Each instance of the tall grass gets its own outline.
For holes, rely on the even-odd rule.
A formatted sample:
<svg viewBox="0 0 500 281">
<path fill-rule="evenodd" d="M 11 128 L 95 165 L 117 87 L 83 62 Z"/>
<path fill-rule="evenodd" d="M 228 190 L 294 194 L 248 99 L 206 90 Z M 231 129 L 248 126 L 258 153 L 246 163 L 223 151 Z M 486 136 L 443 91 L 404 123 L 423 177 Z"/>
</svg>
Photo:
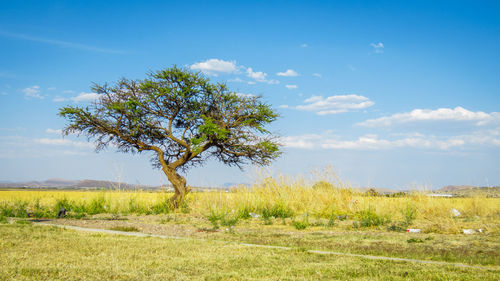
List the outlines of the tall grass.
<svg viewBox="0 0 500 281">
<path fill-rule="evenodd" d="M 421 192 L 416 192 L 409 195 L 397 197 L 372 196 L 333 180 L 324 180 L 308 183 L 302 179 L 293 180 L 283 177 L 268 177 L 249 187 L 239 187 L 226 192 L 218 191 L 194 193 L 189 194 L 181 210 L 171 210 L 167 199 L 172 195 L 166 192 L 86 191 L 0 191 L 0 217 L 25 217 L 29 214 L 36 217 L 54 217 L 60 208 L 66 208 L 70 217 L 79 217 L 103 213 L 124 214 L 163 214 L 176 211 L 207 218 L 212 217 L 215 223 L 230 224 L 240 219 L 250 219 L 250 213 L 255 213 L 265 219 L 276 218 L 293 218 L 305 215 L 313 218 L 329 220 L 328 224 L 333 225 L 335 218 L 349 219 L 348 225 L 359 227 L 381 227 L 390 223 L 397 224 L 400 228 L 417 227 L 429 232 L 458 233 L 464 228 L 484 228 L 499 233 L 500 217 L 500 199 L 482 197 L 458 198 L 448 198 L 430 197 Z M 462 215 L 455 218 L 451 212 L 452 207 L 458 209 Z"/>
</svg>

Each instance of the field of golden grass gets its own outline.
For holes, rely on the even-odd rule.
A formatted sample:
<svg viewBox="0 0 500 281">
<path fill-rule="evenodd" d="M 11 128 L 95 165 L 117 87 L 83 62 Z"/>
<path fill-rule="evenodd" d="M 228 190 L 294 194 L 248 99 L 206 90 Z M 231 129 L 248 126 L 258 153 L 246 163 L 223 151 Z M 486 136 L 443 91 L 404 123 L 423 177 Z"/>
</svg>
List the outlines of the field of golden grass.
<svg viewBox="0 0 500 281">
<path fill-rule="evenodd" d="M 78 218 L 103 213 L 127 215 L 128 214 L 162 214 L 172 212 L 182 212 L 197 216 L 215 220 L 248 218 L 250 213 L 266 218 L 290 218 L 307 222 L 317 220 L 333 220 L 342 221 L 346 228 L 369 227 L 387 227 L 392 225 L 393 229 L 420 228 L 423 232 L 448 233 L 461 233 L 463 229 L 478 229 L 492 233 L 500 233 L 500 198 L 489 198 L 482 196 L 475 196 L 464 198 L 452 198 L 430 197 L 423 192 L 415 192 L 397 197 L 375 196 L 337 184 L 332 184 L 325 181 L 319 181 L 313 184 L 307 184 L 302 180 L 291 181 L 281 178 L 267 178 L 252 186 L 236 188 L 226 191 L 197 192 L 189 194 L 179 210 L 171 210 L 167 201 L 171 194 L 167 192 L 125 191 L 102 191 L 4 190 L 0 191 L 0 217 L 23 217 L 29 214 L 36 217 L 54 217 L 60 207 L 66 208 L 70 217 Z M 453 209 L 460 211 L 460 217 L 453 214 Z"/>
</svg>

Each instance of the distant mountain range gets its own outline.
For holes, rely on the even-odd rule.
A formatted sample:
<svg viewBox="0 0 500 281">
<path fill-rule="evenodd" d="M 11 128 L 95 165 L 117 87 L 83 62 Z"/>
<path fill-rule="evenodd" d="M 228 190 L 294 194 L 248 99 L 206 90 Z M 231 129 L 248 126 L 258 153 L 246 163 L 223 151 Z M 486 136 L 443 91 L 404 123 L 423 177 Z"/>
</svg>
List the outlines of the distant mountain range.
<svg viewBox="0 0 500 281">
<path fill-rule="evenodd" d="M 54 178 L 43 181 L 32 181 L 20 182 L 0 181 L 0 188 L 12 188 L 35 189 L 111 189 L 134 190 L 138 189 L 147 190 L 157 190 L 162 188 L 159 186 L 153 186 L 110 181 L 84 179 L 86 180 L 69 180 Z M 484 194 L 500 194 L 500 187 L 480 187 L 465 185 L 449 185 L 436 190 L 430 191 L 433 193 L 443 193 L 457 195 Z M 227 183 L 219 187 L 214 187 L 210 188 L 204 187 L 192 187 L 193 190 L 200 191 L 208 189 L 228 189 L 237 186 L 249 186 L 235 183 Z M 383 188 L 373 188 L 376 191 L 381 194 L 391 194 L 403 191 L 401 190 Z M 163 188 L 170 189 L 172 185 L 169 184 L 163 187 Z M 363 191 L 367 191 L 371 188 L 359 188 Z M 406 190 L 403 192 L 411 192 Z"/>
<path fill-rule="evenodd" d="M 14 182 L 8 182 L 4 181 L 0 182 L 0 188 L 44 188 L 67 189 L 125 189 L 129 190 L 138 189 L 159 189 L 159 186 L 151 186 L 123 183 L 110 181 L 96 180 L 91 180 L 87 179 L 83 180 L 69 180 L 53 178 L 43 181 Z"/>
</svg>

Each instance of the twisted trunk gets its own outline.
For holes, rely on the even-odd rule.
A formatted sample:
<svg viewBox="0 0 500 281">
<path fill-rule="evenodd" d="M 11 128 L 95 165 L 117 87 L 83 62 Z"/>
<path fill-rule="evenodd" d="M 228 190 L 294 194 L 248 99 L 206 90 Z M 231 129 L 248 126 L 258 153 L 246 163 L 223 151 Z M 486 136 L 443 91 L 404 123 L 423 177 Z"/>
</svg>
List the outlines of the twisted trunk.
<svg viewBox="0 0 500 281">
<path fill-rule="evenodd" d="M 170 204 L 171 202 L 172 207 L 177 208 L 179 207 L 181 202 L 187 194 L 189 192 L 189 188 L 187 187 L 185 178 L 177 173 L 175 169 L 167 165 L 163 167 L 162 168 L 162 169 L 165 174 L 170 182 L 173 186 L 175 193 L 170 199 Z"/>
</svg>

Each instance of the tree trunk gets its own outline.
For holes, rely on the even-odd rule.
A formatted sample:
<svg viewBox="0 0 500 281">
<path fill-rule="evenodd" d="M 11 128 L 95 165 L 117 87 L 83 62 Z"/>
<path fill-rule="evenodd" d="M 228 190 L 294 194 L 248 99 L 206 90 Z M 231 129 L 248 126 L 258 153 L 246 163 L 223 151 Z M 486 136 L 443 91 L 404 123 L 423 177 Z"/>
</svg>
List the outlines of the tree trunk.
<svg viewBox="0 0 500 281">
<path fill-rule="evenodd" d="M 173 186 L 175 193 L 170 199 L 170 204 L 171 202 L 172 207 L 177 208 L 181 205 L 180 204 L 189 191 L 189 190 L 186 185 L 186 181 L 185 178 L 178 174 L 173 168 L 166 167 L 162 169 L 166 175 L 168 179 Z"/>
</svg>

